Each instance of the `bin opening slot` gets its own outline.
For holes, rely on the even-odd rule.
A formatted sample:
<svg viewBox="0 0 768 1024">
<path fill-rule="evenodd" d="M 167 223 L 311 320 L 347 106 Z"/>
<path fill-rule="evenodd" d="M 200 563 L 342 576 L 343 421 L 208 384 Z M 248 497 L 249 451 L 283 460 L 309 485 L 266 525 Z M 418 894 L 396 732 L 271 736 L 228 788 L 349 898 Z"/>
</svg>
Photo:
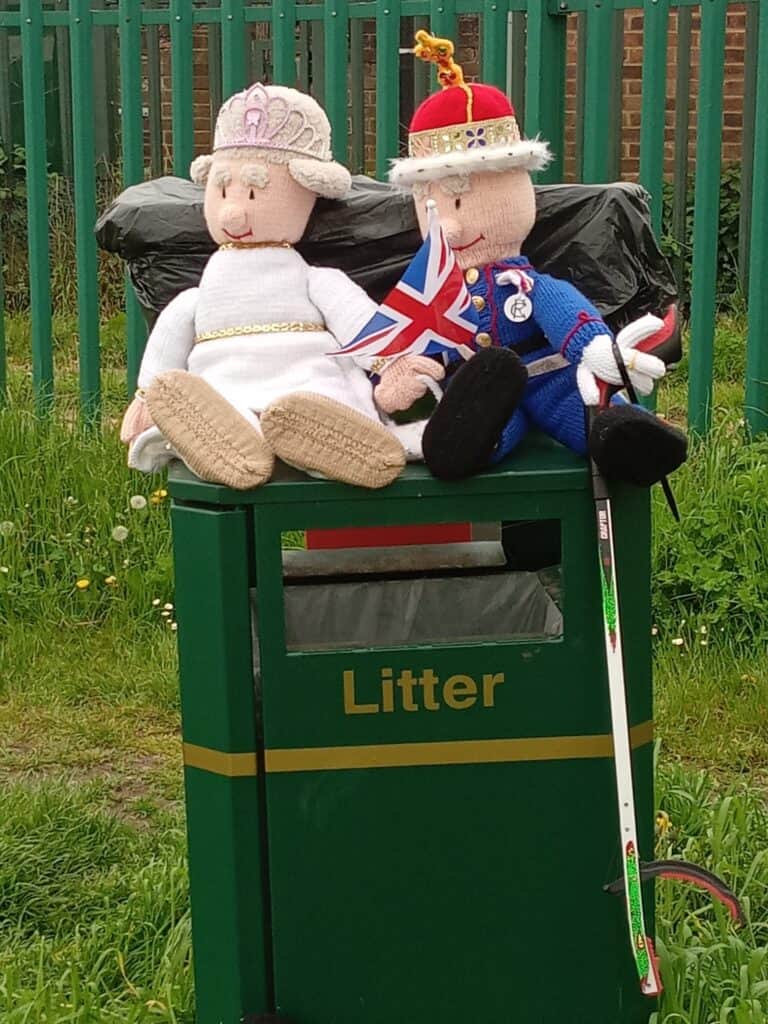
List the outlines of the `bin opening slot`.
<svg viewBox="0 0 768 1024">
<path fill-rule="evenodd" d="M 517 522 L 473 525 L 475 532 L 467 540 L 371 547 L 297 548 L 283 551 L 283 583 L 286 649 L 288 653 L 537 639 L 550 640 L 563 636 L 560 557 L 560 521 Z M 254 617 L 257 613 L 257 601 L 254 593 Z"/>
</svg>

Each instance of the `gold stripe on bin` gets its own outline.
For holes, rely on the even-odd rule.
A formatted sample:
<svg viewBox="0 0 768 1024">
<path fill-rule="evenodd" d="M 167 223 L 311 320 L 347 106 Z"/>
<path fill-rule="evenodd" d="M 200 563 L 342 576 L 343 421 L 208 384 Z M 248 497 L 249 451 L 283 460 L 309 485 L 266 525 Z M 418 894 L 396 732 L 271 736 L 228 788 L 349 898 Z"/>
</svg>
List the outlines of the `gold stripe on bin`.
<svg viewBox="0 0 768 1024">
<path fill-rule="evenodd" d="M 613 740 L 609 734 L 596 735 L 388 744 L 266 750 L 266 772 L 283 773 L 310 771 L 524 762 L 579 759 L 608 758 L 613 755 Z M 184 762 L 187 767 L 194 767 L 228 777 L 255 776 L 257 772 L 257 753 L 228 754 L 208 748 L 183 743 Z M 634 750 L 653 741 L 653 721 L 646 721 L 630 730 L 631 745 Z"/>
<path fill-rule="evenodd" d="M 197 768 L 215 774 L 231 777 L 243 777 L 254 776 L 258 775 L 257 756 L 255 752 L 237 753 L 226 753 L 213 749 L 184 742 L 183 747 L 183 760 L 186 767 Z"/>
<path fill-rule="evenodd" d="M 284 773 L 310 771 L 473 764 L 600 758 L 610 758 L 613 754 L 613 740 L 609 734 L 598 735 L 389 744 L 316 748 L 267 750 L 265 754 L 266 773 Z M 631 743 L 635 749 L 652 741 L 653 723 L 649 721 L 631 729 Z"/>
<path fill-rule="evenodd" d="M 256 334 L 292 333 L 311 332 L 326 332 L 326 327 L 325 323 L 311 322 L 276 322 L 269 323 L 235 326 L 198 334 L 195 338 L 195 343 Z"/>
</svg>

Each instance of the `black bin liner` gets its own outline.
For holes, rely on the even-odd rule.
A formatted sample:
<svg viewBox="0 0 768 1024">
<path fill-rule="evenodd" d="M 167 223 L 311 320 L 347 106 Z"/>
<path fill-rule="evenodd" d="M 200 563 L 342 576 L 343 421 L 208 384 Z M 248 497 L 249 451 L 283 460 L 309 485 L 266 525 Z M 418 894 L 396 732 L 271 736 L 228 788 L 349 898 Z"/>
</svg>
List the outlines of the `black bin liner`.
<svg viewBox="0 0 768 1024">
<path fill-rule="evenodd" d="M 664 311 L 676 298 L 675 278 L 652 233 L 647 193 L 637 184 L 619 183 L 606 185 L 553 185 L 536 187 L 537 222 L 525 246 L 525 253 L 539 270 L 570 281 L 594 302 L 615 331 L 643 313 Z M 216 247 L 207 231 L 203 216 L 203 187 L 177 177 L 166 177 L 127 188 L 100 217 L 95 229 L 100 248 L 123 257 L 148 325 L 178 292 L 197 285 L 207 260 Z M 319 200 L 299 250 L 310 264 L 341 268 L 379 302 L 400 277 L 421 241 L 410 193 L 363 176 L 355 176 L 349 194 L 341 200 Z"/>
</svg>

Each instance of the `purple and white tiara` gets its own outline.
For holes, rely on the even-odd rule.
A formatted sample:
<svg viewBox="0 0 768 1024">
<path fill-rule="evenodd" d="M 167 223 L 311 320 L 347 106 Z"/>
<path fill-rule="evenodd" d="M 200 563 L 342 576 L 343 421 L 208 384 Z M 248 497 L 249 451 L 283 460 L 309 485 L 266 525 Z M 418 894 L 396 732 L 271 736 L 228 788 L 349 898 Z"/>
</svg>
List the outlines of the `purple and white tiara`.
<svg viewBox="0 0 768 1024">
<path fill-rule="evenodd" d="M 232 96 L 221 108 L 217 119 L 214 138 L 214 150 L 238 148 L 253 148 L 282 150 L 322 160 L 332 159 L 330 140 L 330 125 L 324 112 L 312 97 L 290 88 L 257 83 L 248 89 Z"/>
</svg>

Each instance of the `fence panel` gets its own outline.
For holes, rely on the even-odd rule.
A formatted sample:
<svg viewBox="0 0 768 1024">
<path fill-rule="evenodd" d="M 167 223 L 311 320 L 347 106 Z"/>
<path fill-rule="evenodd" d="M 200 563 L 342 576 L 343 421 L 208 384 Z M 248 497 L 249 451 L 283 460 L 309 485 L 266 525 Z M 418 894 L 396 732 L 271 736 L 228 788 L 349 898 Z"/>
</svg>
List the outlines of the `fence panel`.
<svg viewBox="0 0 768 1024">
<path fill-rule="evenodd" d="M 749 324 L 745 405 L 746 419 L 750 429 L 755 434 L 768 432 L 768 286 L 768 240 L 765 229 L 768 219 L 768 13 L 762 5 L 759 18 L 757 73 L 754 162 L 754 175 L 751 219 L 758 229 L 751 232 Z"/>
<path fill-rule="evenodd" d="M 674 266 L 683 285 L 685 251 L 692 249 L 690 426 L 705 434 L 711 421 L 713 350 L 724 107 L 723 82 L 728 12 L 744 9 L 736 0 L 383 0 L 274 0 L 273 5 L 227 0 L 0 0 L 0 73 L 10 82 L 11 51 L 20 41 L 27 195 L 30 332 L 34 390 L 39 410 L 49 408 L 54 387 L 47 162 L 72 174 L 76 231 L 81 404 L 86 418 L 97 416 L 99 397 L 98 269 L 92 234 L 96 200 L 93 152 L 108 159 L 119 142 L 125 186 L 162 173 L 168 152 L 175 173 L 186 176 L 195 150 L 195 123 L 212 120 L 221 98 L 245 86 L 253 73 L 309 90 L 325 106 L 334 129 L 334 156 L 354 168 L 383 177 L 402 146 L 404 124 L 435 82 L 433 70 L 421 62 L 400 60 L 415 28 L 424 27 L 458 42 L 459 59 L 468 59 L 481 79 L 510 90 L 526 134 L 549 139 L 556 159 L 538 180 L 558 182 L 572 166 L 583 181 L 607 181 L 621 173 L 622 146 L 639 147 L 639 179 L 650 192 L 654 227 L 662 228 L 664 182 L 671 176 L 669 231 L 682 251 Z M 749 338 L 745 404 L 747 421 L 754 432 L 768 430 L 768 290 L 763 286 L 768 260 L 762 227 L 768 216 L 768 16 L 759 0 L 746 0 L 741 204 L 738 233 L 740 279 L 749 299 Z M 127 288 L 127 382 L 133 387 L 146 334 L 138 302 Z M 642 13 L 642 68 L 637 70 L 638 86 L 628 89 L 629 70 L 622 70 L 625 23 Z M 0 140 L 6 151 L 20 134 L 9 88 L 0 90 Z M 0 281 L 0 384 L 4 387 L 7 281 Z M 640 128 L 627 113 L 622 122 L 622 99 L 639 92 Z M 696 160 L 689 161 L 689 116 L 696 100 Z M 113 133 L 108 102 L 119 84 L 120 124 Z M 692 240 L 688 238 L 688 177 L 695 179 Z M 578 18 L 580 39 L 574 53 L 567 48 L 567 26 Z M 97 40 L 113 42 L 119 29 L 119 60 L 114 63 Z M 669 139 L 665 111 L 674 92 L 674 131 Z M 575 135 L 565 115 L 576 92 Z M 692 64 L 690 52 L 700 33 L 700 66 Z M 208 84 L 209 102 L 199 102 L 201 75 Z M 42 103 L 46 83 L 56 93 Z M 55 38 L 55 61 L 47 53 Z M 676 58 L 675 76 L 667 67 Z"/>
</svg>

